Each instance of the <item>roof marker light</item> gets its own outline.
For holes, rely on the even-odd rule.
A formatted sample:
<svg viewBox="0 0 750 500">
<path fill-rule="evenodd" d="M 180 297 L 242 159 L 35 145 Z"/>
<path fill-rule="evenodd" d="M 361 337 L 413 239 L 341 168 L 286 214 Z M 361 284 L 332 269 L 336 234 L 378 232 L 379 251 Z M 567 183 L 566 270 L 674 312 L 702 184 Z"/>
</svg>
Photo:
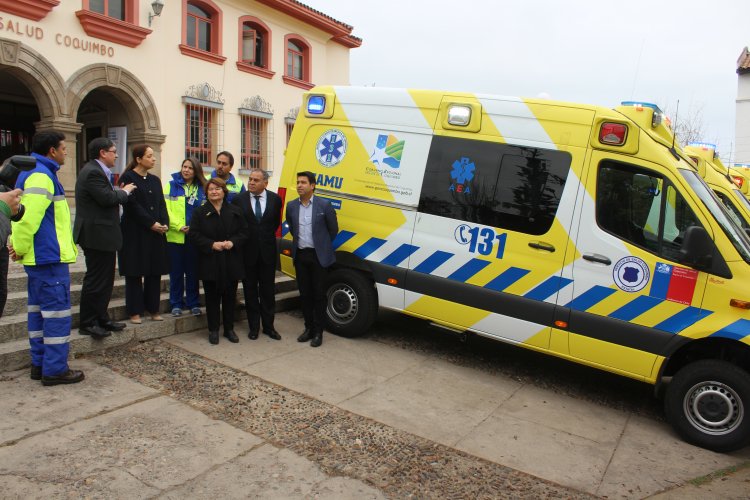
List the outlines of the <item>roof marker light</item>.
<svg viewBox="0 0 750 500">
<path fill-rule="evenodd" d="M 638 111 L 643 111 L 645 107 L 653 110 L 652 127 L 656 127 L 662 123 L 664 120 L 671 129 L 671 121 L 657 105 L 652 103 L 632 101 L 622 101 L 621 104 L 623 106 L 627 106 L 634 107 Z"/>
<path fill-rule="evenodd" d="M 471 107 L 464 105 L 451 105 L 448 109 L 448 116 L 447 120 L 450 125 L 457 126 L 466 126 L 470 123 L 471 119 Z"/>
<path fill-rule="evenodd" d="M 325 96 L 313 95 L 308 98 L 307 110 L 309 114 L 316 115 L 322 114 L 325 110 L 326 104 L 326 100 Z"/>
<path fill-rule="evenodd" d="M 626 142 L 628 128 L 627 125 L 620 123 L 606 122 L 601 125 L 599 136 L 599 141 L 603 144 L 617 146 L 621 146 Z"/>
</svg>

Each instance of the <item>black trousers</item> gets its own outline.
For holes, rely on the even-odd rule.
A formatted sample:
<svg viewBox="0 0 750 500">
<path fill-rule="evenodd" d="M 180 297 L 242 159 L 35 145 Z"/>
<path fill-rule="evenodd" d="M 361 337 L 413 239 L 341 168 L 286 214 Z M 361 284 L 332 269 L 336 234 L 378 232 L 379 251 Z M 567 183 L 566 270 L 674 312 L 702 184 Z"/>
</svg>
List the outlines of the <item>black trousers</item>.
<svg viewBox="0 0 750 500">
<path fill-rule="evenodd" d="M 300 293 L 301 304 L 305 323 L 305 328 L 310 330 L 315 334 L 322 334 L 325 327 L 326 305 L 327 300 L 325 290 L 325 283 L 328 270 L 320 264 L 314 249 L 298 249 L 294 261 L 298 286 Z"/>
<path fill-rule="evenodd" d="M 220 324 L 220 316 L 223 320 L 223 324 L 225 333 L 233 329 L 234 317 L 234 312 L 236 304 L 237 281 L 229 281 L 224 283 L 222 291 L 217 290 L 217 281 L 203 281 L 208 327 L 209 331 L 218 331 Z"/>
<path fill-rule="evenodd" d="M 107 311 L 113 289 L 115 269 L 116 251 L 104 251 L 87 248 L 83 248 L 86 266 L 86 272 L 83 280 L 80 303 L 80 326 L 87 326 L 100 325 L 110 321 Z"/>
<path fill-rule="evenodd" d="M 0 249 L 0 317 L 2 317 L 5 305 L 7 300 L 8 286 L 9 253 L 7 246 L 3 245 Z"/>
<path fill-rule="evenodd" d="M 126 311 L 129 316 L 142 315 L 146 311 L 153 315 L 159 313 L 160 291 L 161 276 L 147 276 L 143 277 L 137 276 L 129 276 L 125 278 Z"/>
<path fill-rule="evenodd" d="M 257 261 L 252 264 L 246 264 L 246 278 L 243 282 L 243 286 L 249 329 L 253 331 L 259 331 L 261 325 L 266 332 L 274 329 L 275 303 L 275 266 L 264 264 L 259 255 Z"/>
</svg>

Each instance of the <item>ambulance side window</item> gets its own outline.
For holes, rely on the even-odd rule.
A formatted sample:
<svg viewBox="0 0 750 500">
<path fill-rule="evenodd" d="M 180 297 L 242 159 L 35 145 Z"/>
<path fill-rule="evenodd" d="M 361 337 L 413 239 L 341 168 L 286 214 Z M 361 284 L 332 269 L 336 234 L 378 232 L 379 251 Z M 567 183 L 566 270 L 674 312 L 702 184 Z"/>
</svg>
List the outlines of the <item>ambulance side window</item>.
<svg viewBox="0 0 750 500">
<path fill-rule="evenodd" d="M 672 184 L 653 172 L 613 162 L 606 161 L 601 164 L 598 174 L 596 202 L 596 217 L 598 225 L 606 231 L 630 243 L 638 246 L 667 259 L 679 262 L 683 236 L 688 227 L 701 225 L 697 218 L 685 200 Z"/>
<path fill-rule="evenodd" d="M 571 159 L 568 153 L 537 148 L 522 147 L 483 141 L 442 137 L 434 137 L 430 152 L 422 188 L 419 208 L 421 212 L 489 226 L 537 235 L 545 234 L 552 227 L 570 166 Z"/>
</svg>

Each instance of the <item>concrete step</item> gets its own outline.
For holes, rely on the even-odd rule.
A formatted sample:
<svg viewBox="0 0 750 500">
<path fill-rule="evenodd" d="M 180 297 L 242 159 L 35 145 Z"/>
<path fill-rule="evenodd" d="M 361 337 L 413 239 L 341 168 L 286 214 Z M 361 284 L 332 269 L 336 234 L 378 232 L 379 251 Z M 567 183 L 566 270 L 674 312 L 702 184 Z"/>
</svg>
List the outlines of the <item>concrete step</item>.
<svg viewBox="0 0 750 500">
<path fill-rule="evenodd" d="M 10 293 L 27 291 L 27 277 L 22 266 L 15 264 L 11 264 L 8 276 L 8 292 Z M 85 273 L 85 268 L 77 264 L 70 267 L 71 281 L 71 286 L 81 284 Z"/>
<path fill-rule="evenodd" d="M 0 343 L 21 339 L 26 339 L 28 334 L 27 325 L 27 305 L 25 292 L 14 292 L 11 306 L 11 294 L 9 294 L 4 316 L 0 320 Z M 127 319 L 127 314 L 125 309 L 124 288 L 124 278 L 116 281 L 108 311 L 111 318 L 118 320 Z M 276 295 L 296 290 L 296 280 L 277 272 L 276 279 Z M 79 311 L 80 285 L 71 286 L 72 310 L 72 328 L 77 329 L 79 322 Z M 160 305 L 160 312 L 170 313 L 169 294 L 169 278 L 162 278 L 162 291 Z M 238 296 L 242 301 L 243 295 L 241 282 L 238 291 Z"/>
<path fill-rule="evenodd" d="M 92 339 L 90 336 L 80 335 L 75 328 L 71 333 L 71 352 L 73 356 L 96 351 L 120 345 L 133 341 L 142 341 L 200 329 L 207 329 L 205 312 L 202 316 L 183 315 L 176 318 L 164 313 L 164 321 L 157 322 L 144 318 L 142 325 L 133 325 L 129 323 L 126 329 L 101 340 Z M 27 339 L 23 338 L 0 343 L 0 372 L 22 369 L 30 365 L 29 344 Z M 299 307 L 299 293 L 295 290 L 277 293 L 277 311 L 281 312 Z M 114 319 L 124 319 L 125 315 L 124 304 L 124 299 L 118 299 L 110 304 L 110 313 Z M 244 307 L 238 307 L 235 316 L 235 322 L 238 323 L 246 318 Z M 168 307 L 168 294 L 162 294 L 162 307 Z"/>
</svg>

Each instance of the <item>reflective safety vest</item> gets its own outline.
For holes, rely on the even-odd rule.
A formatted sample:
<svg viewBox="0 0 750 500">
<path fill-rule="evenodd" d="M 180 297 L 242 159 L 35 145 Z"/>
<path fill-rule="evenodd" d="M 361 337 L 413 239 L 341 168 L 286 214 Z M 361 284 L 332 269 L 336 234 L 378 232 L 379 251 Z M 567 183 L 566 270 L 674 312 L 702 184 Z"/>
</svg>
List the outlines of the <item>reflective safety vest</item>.
<svg viewBox="0 0 750 500">
<path fill-rule="evenodd" d="M 179 230 L 183 227 L 190 225 L 193 210 L 206 202 L 205 192 L 197 182 L 190 185 L 185 184 L 184 180 L 180 172 L 172 173 L 172 178 L 164 190 L 164 196 L 169 218 L 169 230 L 166 235 L 167 241 L 171 243 L 185 244 L 185 234 Z"/>
<path fill-rule="evenodd" d="M 30 266 L 58 263 L 72 263 L 76 261 L 77 249 L 73 240 L 70 211 L 65 196 L 65 192 L 56 174 L 60 167 L 55 161 L 32 152 L 37 161 L 36 167 L 19 175 L 16 186 L 24 191 L 21 200 L 26 209 L 25 213 L 21 220 L 12 224 L 11 242 L 16 253 L 22 257 L 20 261 L 23 265 Z"/>
<path fill-rule="evenodd" d="M 229 192 L 227 196 L 227 203 L 230 203 L 236 195 L 246 190 L 243 184 L 237 182 L 234 176 L 230 172 L 229 177 L 226 181 L 226 185 Z M 217 177 L 215 171 L 211 173 L 211 178 Z"/>
</svg>

